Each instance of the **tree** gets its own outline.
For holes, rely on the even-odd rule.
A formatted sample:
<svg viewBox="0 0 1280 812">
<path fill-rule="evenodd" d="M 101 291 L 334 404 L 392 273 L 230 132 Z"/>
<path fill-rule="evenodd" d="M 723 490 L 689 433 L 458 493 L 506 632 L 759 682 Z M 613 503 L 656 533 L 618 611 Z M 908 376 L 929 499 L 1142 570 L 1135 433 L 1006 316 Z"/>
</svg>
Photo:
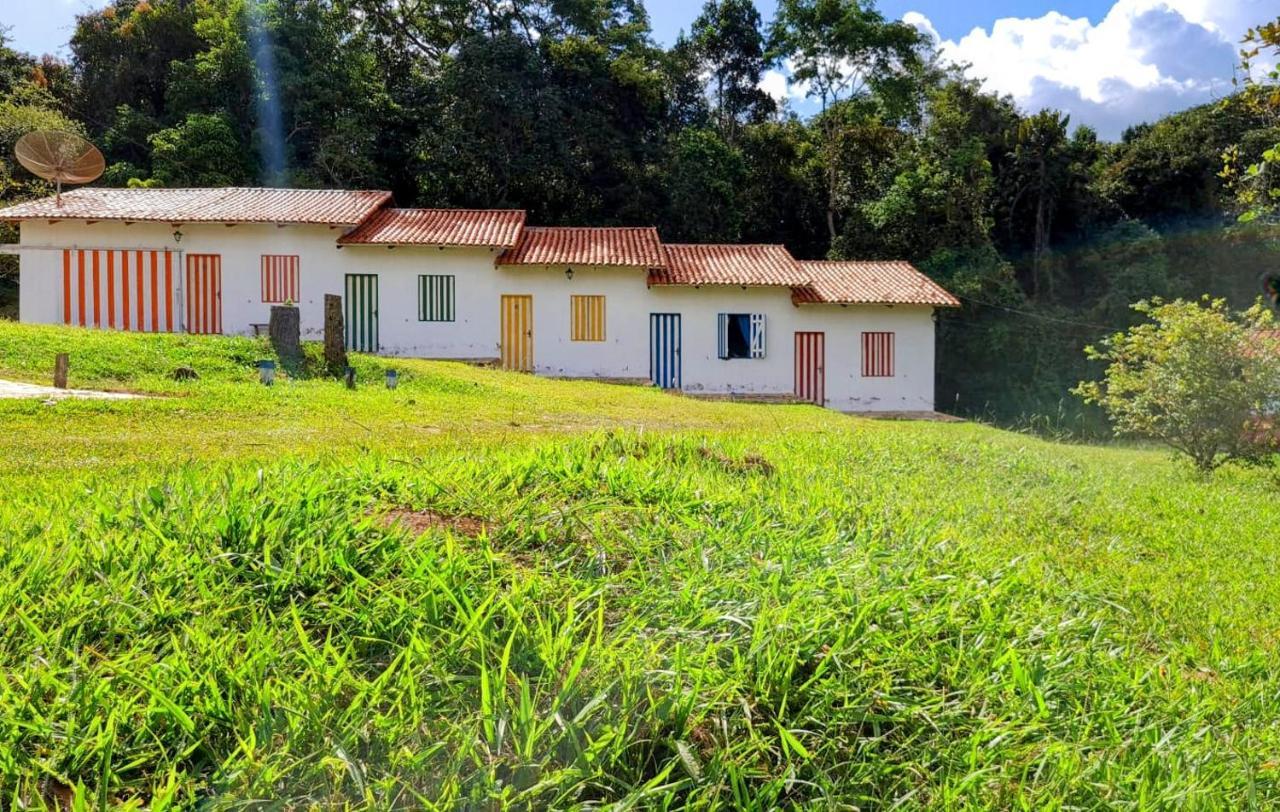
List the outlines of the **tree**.
<svg viewBox="0 0 1280 812">
<path fill-rule="evenodd" d="M 1053 294 L 1045 285 L 1045 262 L 1049 250 L 1055 212 L 1068 177 L 1070 161 L 1068 132 L 1069 117 L 1055 110 L 1044 110 L 1020 121 L 1010 136 L 1009 161 L 1014 182 L 1010 191 L 1012 196 L 1008 204 L 1008 226 L 1012 234 L 1018 212 L 1025 206 L 1032 212 L 1032 269 L 1030 291 L 1032 297 L 1043 292 Z"/>
<path fill-rule="evenodd" d="M 1273 432 L 1261 430 L 1260 416 L 1280 403 L 1280 337 L 1275 333 L 1272 313 L 1259 305 L 1234 315 L 1223 300 L 1165 302 L 1154 298 L 1134 305 L 1134 309 L 1151 320 L 1103 340 L 1101 348 L 1087 347 L 1088 358 L 1109 363 L 1103 381 L 1082 382 L 1074 391 L 1087 402 L 1102 406 L 1120 434 L 1153 439 L 1188 456 L 1199 470 L 1209 472 L 1230 461 L 1268 461 L 1278 448 Z"/>
<path fill-rule="evenodd" d="M 1164 298 L 1181 291 L 1173 291 L 1169 273 L 1169 263 L 1163 240 L 1159 232 L 1140 222 L 1130 220 L 1120 222 L 1103 230 L 1071 259 L 1072 276 L 1079 289 L 1078 293 L 1081 303 L 1093 302 L 1087 316 L 1093 322 L 1106 325 L 1126 325 L 1134 313 L 1130 303 L 1145 298 L 1159 297 Z"/>
<path fill-rule="evenodd" d="M 735 242 L 740 238 L 742 222 L 739 194 L 745 175 L 745 167 L 741 153 L 723 140 L 715 130 L 685 129 L 673 139 L 663 185 L 669 197 L 669 213 L 661 230 L 666 239 L 679 242 Z"/>
<path fill-rule="evenodd" d="M 757 86 L 771 61 L 766 57 L 765 41 L 761 29 L 761 17 L 751 0 L 708 0 L 691 28 L 691 45 L 698 58 L 698 67 L 709 75 L 708 83 L 715 102 L 714 108 L 719 125 L 729 141 L 734 143 L 742 123 L 763 121 L 777 109 L 773 99 Z"/>
<path fill-rule="evenodd" d="M 174 187 L 204 187 L 245 185 L 253 175 L 245 158 L 246 150 L 237 137 L 225 115 L 192 113 L 179 125 L 159 131 L 151 136 L 152 154 L 152 184 Z"/>
<path fill-rule="evenodd" d="M 37 60 L 7 47 L 3 28 L 0 28 L 0 207 L 52 193 L 52 184 L 32 175 L 17 163 L 13 151 L 16 141 L 25 134 L 34 130 L 57 130 L 83 135 L 84 130 L 80 123 L 67 117 L 59 108 L 57 101 L 45 86 L 37 81 L 37 72 L 41 65 Z M 16 256 L 4 255 L 0 257 L 0 316 L 16 316 L 16 287 L 18 263 Z M 0 222 L 0 243 L 17 243 L 18 229 L 12 224 Z"/>
<path fill-rule="evenodd" d="M 76 78 L 74 113 L 88 124 L 94 135 L 111 126 L 114 112 L 122 105 L 127 105 L 165 124 L 174 122 L 185 113 L 171 114 L 168 105 L 172 65 L 192 58 L 202 45 L 195 29 L 197 4 L 180 0 L 119 0 L 103 9 L 79 16 L 70 42 L 72 69 Z"/>
<path fill-rule="evenodd" d="M 842 101 L 864 99 L 875 103 L 852 108 L 878 118 L 882 113 L 892 120 L 911 109 L 922 87 L 912 80 L 919 77 L 927 61 L 924 52 L 928 43 L 917 29 L 899 21 L 886 21 L 869 0 L 781 0 L 770 33 L 770 55 L 790 61 L 793 82 L 802 84 L 807 96 L 819 99 L 822 111 L 818 119 L 827 152 L 827 227 L 829 239 L 834 242 L 839 234 L 836 221 L 840 163 L 836 155 L 840 128 L 851 120 L 849 115 L 833 115 L 830 108 Z"/>
<path fill-rule="evenodd" d="M 1242 68 L 1245 79 L 1241 98 L 1247 109 L 1262 119 L 1273 129 L 1280 129 L 1280 16 L 1273 21 L 1249 30 L 1244 39 L 1245 47 L 1242 51 Z M 1280 137 L 1266 146 L 1255 161 L 1242 168 L 1243 160 L 1239 145 L 1232 146 L 1223 153 L 1224 166 L 1222 174 L 1234 190 L 1240 221 L 1249 222 L 1260 218 L 1280 223 L 1280 150 Z M 1269 51 L 1274 63 L 1261 77 L 1254 77 L 1252 69 L 1253 62 L 1263 51 Z"/>
</svg>

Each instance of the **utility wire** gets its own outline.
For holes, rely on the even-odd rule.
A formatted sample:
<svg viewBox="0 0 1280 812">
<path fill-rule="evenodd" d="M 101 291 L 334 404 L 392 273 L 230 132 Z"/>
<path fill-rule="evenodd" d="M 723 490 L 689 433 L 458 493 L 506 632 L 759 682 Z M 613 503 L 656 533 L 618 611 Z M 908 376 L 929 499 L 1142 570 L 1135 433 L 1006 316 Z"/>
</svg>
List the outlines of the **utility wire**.
<svg viewBox="0 0 1280 812">
<path fill-rule="evenodd" d="M 1110 332 L 1122 331 L 1128 327 L 1109 326 L 1088 322 L 1067 319 L 1012 307 L 1005 305 L 987 301 L 964 295 L 954 294 L 958 298 L 970 303 L 998 309 L 1014 314 L 1049 322 L 1109 331 Z"/>
</svg>

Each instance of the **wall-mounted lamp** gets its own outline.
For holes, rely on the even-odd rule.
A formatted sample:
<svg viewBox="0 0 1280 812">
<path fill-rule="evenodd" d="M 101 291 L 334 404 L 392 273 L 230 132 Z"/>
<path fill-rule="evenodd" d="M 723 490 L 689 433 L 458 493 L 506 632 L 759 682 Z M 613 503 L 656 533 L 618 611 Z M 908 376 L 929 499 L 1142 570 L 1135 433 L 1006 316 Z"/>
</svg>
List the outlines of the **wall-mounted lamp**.
<svg viewBox="0 0 1280 812">
<path fill-rule="evenodd" d="M 565 275 L 568 280 L 572 280 L 574 273 L 573 269 L 571 268 L 566 268 Z"/>
<path fill-rule="evenodd" d="M 175 243 L 180 243 L 183 235 L 179 228 L 175 228 L 173 236 Z"/>
</svg>

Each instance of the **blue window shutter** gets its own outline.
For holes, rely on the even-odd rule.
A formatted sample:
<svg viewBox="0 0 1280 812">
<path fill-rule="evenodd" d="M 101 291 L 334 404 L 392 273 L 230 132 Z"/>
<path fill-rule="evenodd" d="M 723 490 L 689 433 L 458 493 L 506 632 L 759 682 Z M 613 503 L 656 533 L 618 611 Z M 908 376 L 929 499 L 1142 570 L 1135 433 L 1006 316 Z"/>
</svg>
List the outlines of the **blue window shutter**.
<svg viewBox="0 0 1280 812">
<path fill-rule="evenodd" d="M 717 348 L 718 358 L 725 359 L 729 358 L 728 343 L 728 328 L 729 314 L 721 313 L 718 316 L 718 343 Z"/>
<path fill-rule="evenodd" d="M 752 358 L 763 358 L 765 355 L 765 314 L 751 314 L 750 321 L 750 352 Z"/>
</svg>

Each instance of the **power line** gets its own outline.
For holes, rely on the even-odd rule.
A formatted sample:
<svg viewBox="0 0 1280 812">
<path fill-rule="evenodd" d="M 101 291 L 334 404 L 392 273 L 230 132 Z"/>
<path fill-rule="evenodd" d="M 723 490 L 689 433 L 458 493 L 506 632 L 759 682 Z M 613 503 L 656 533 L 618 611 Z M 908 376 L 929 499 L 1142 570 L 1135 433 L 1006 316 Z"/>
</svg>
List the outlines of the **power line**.
<svg viewBox="0 0 1280 812">
<path fill-rule="evenodd" d="M 954 294 L 958 298 L 970 303 L 1002 310 L 1010 313 L 1044 321 L 1112 332 L 1123 331 L 1127 327 L 1110 326 L 1058 317 L 987 301 L 964 295 Z"/>
</svg>

